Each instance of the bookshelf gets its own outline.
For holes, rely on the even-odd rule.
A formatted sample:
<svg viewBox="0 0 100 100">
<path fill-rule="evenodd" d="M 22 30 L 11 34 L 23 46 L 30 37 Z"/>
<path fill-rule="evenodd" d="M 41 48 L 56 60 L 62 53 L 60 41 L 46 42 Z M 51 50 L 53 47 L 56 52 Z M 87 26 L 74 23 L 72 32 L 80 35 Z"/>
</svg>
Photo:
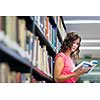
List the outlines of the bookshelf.
<svg viewBox="0 0 100 100">
<path fill-rule="evenodd" d="M 37 65 L 33 65 L 32 61 L 28 61 L 30 60 L 20 56 L 17 51 L 15 51 L 10 48 L 8 47 L 10 46 L 6 46 L 4 42 L 3 44 L 0 40 L 0 62 L 7 62 L 10 66 L 11 70 L 13 70 L 17 72 L 26 73 L 31 73 L 31 77 L 33 76 L 36 80 L 40 81 L 44 81 L 48 83 L 52 83 L 54 82 L 53 77 L 52 77 L 39 68 L 38 69 Z M 37 24 L 33 16 L 17 16 L 18 19 L 24 19 L 26 23 L 26 25 L 25 25 L 27 30 L 29 30 L 33 35 L 38 37 L 38 39 L 40 42 L 39 46 L 40 45 L 41 46 L 45 45 L 46 46 L 47 54 L 51 56 L 52 58 L 52 68 L 54 63 L 54 58 L 57 52 L 55 50 L 57 49 L 54 49 L 52 45 L 49 41 L 44 34 L 45 34 L 45 33 L 38 24 L 38 22 Z M 52 27 L 57 29 L 57 35 L 60 42 L 61 44 L 62 42 L 62 37 L 61 37 L 59 29 L 56 24 L 52 16 L 48 16 L 51 26 Z"/>
<path fill-rule="evenodd" d="M 30 68 L 29 70 L 30 67 L 28 67 L 32 65 L 28 62 L 28 61 L 24 59 L 15 52 L 9 48 L 4 45 L 5 44 L 0 43 L 0 62 L 2 62 L 6 61 L 11 64 L 12 64 L 12 60 L 13 62 L 13 64 L 17 67 L 11 67 L 11 69 L 13 69 L 17 71 L 24 72 L 29 72 Z M 18 68 L 18 66 L 19 66 L 19 67 Z M 20 66 L 21 66 L 21 67 L 20 68 Z"/>
<path fill-rule="evenodd" d="M 8 62 L 10 64 L 11 70 L 15 70 L 15 71 L 23 73 L 29 73 L 30 71 L 31 66 L 33 70 L 32 73 L 33 76 L 40 81 L 42 80 L 46 80 L 45 81 L 50 83 L 53 82 L 53 79 L 51 78 L 42 71 L 38 69 L 35 67 L 33 67 L 31 63 L 25 59 L 24 59 L 21 57 L 16 53 L 12 50 L 8 48 L 4 45 L 0 43 L 0 62 Z M 12 63 L 13 60 L 13 65 Z"/>
</svg>

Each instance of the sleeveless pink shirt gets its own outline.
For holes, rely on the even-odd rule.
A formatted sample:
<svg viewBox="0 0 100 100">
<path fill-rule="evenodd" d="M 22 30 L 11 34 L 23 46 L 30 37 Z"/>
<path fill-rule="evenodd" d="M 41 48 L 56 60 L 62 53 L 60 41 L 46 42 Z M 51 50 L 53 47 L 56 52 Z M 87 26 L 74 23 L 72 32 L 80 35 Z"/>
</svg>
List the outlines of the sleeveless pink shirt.
<svg viewBox="0 0 100 100">
<path fill-rule="evenodd" d="M 62 57 L 64 61 L 64 65 L 63 69 L 61 73 L 63 75 L 71 74 L 74 73 L 70 71 L 75 67 L 75 66 L 72 59 L 64 54 L 65 53 L 61 52 L 57 54 L 55 58 L 55 61 L 58 57 Z M 64 83 L 75 83 L 77 80 L 77 78 L 73 77 L 72 78 L 65 80 Z"/>
</svg>

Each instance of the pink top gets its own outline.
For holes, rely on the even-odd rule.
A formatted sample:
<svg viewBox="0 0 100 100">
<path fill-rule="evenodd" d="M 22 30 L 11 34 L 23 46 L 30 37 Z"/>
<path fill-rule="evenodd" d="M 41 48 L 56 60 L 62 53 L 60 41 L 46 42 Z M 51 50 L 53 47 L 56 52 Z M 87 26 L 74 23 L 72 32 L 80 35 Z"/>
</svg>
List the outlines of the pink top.
<svg viewBox="0 0 100 100">
<path fill-rule="evenodd" d="M 55 58 L 55 61 L 58 57 L 62 57 L 64 61 L 64 67 L 61 74 L 64 75 L 70 74 L 74 73 L 70 71 L 75 67 L 75 66 L 71 58 L 67 56 L 62 52 L 61 52 L 57 54 Z M 75 83 L 77 80 L 77 78 L 73 77 L 72 78 L 65 80 L 64 83 Z"/>
</svg>

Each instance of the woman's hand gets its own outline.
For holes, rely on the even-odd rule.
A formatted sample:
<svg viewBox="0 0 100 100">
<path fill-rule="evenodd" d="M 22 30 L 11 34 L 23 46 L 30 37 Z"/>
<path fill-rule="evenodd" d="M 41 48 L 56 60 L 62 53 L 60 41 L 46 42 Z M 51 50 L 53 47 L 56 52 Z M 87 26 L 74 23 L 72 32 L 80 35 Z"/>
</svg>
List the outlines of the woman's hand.
<svg viewBox="0 0 100 100">
<path fill-rule="evenodd" d="M 80 67 L 80 68 L 75 71 L 75 77 L 79 77 L 90 70 L 91 68 L 92 67 L 84 68 L 84 69 Z"/>
</svg>

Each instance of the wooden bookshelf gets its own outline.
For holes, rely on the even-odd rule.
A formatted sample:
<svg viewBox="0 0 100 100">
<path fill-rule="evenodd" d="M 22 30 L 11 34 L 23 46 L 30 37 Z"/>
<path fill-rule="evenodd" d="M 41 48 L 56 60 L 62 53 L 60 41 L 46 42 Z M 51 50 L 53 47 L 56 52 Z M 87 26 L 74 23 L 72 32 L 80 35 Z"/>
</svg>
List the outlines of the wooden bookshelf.
<svg viewBox="0 0 100 100">
<path fill-rule="evenodd" d="M 0 62 L 7 62 L 10 66 L 12 71 L 13 70 L 17 72 L 26 73 L 31 73 L 33 75 L 36 80 L 40 81 L 44 81 L 48 83 L 52 83 L 54 82 L 53 78 L 52 78 L 46 74 L 44 73 L 46 72 L 44 72 L 37 67 L 32 65 L 31 62 L 30 63 L 27 59 L 20 56 L 17 51 L 15 51 L 7 47 L 4 43 L 0 43 Z M 43 33 L 43 31 L 39 26 L 36 22 L 35 24 L 34 17 L 35 16 L 16 16 L 20 19 L 25 19 L 26 23 L 26 26 L 27 30 L 31 31 L 31 33 L 36 34 L 34 35 L 39 37 L 40 44 L 41 46 L 46 45 L 46 49 L 47 49 L 49 55 L 53 57 L 53 59 L 55 58 L 56 54 L 55 50 L 46 38 Z M 50 23 L 52 26 L 52 27 L 57 29 L 57 35 L 60 42 L 62 44 L 63 41 L 62 38 L 59 28 L 58 28 L 56 23 L 55 22 L 54 18 L 52 16 L 48 16 Z"/>
<path fill-rule="evenodd" d="M 34 66 L 32 66 L 30 62 L 18 55 L 19 54 L 15 52 L 9 48 L 4 45 L 5 44 L 0 43 L 0 62 L 8 62 L 10 65 L 11 69 L 17 71 L 18 72 L 25 73 L 30 72 L 30 68 L 32 67 L 32 69 L 33 73 L 32 73 L 35 78 L 40 81 L 43 80 L 45 80 L 47 82 L 53 82 L 53 79 L 51 78 L 42 71 L 37 68 Z"/>
<path fill-rule="evenodd" d="M 53 79 L 46 74 L 42 71 L 39 69 L 35 67 L 33 69 L 33 73 L 32 73 L 35 79 L 36 77 L 37 81 L 39 78 L 39 81 L 43 81 L 43 80 L 49 83 L 53 83 L 54 82 Z"/>
</svg>

